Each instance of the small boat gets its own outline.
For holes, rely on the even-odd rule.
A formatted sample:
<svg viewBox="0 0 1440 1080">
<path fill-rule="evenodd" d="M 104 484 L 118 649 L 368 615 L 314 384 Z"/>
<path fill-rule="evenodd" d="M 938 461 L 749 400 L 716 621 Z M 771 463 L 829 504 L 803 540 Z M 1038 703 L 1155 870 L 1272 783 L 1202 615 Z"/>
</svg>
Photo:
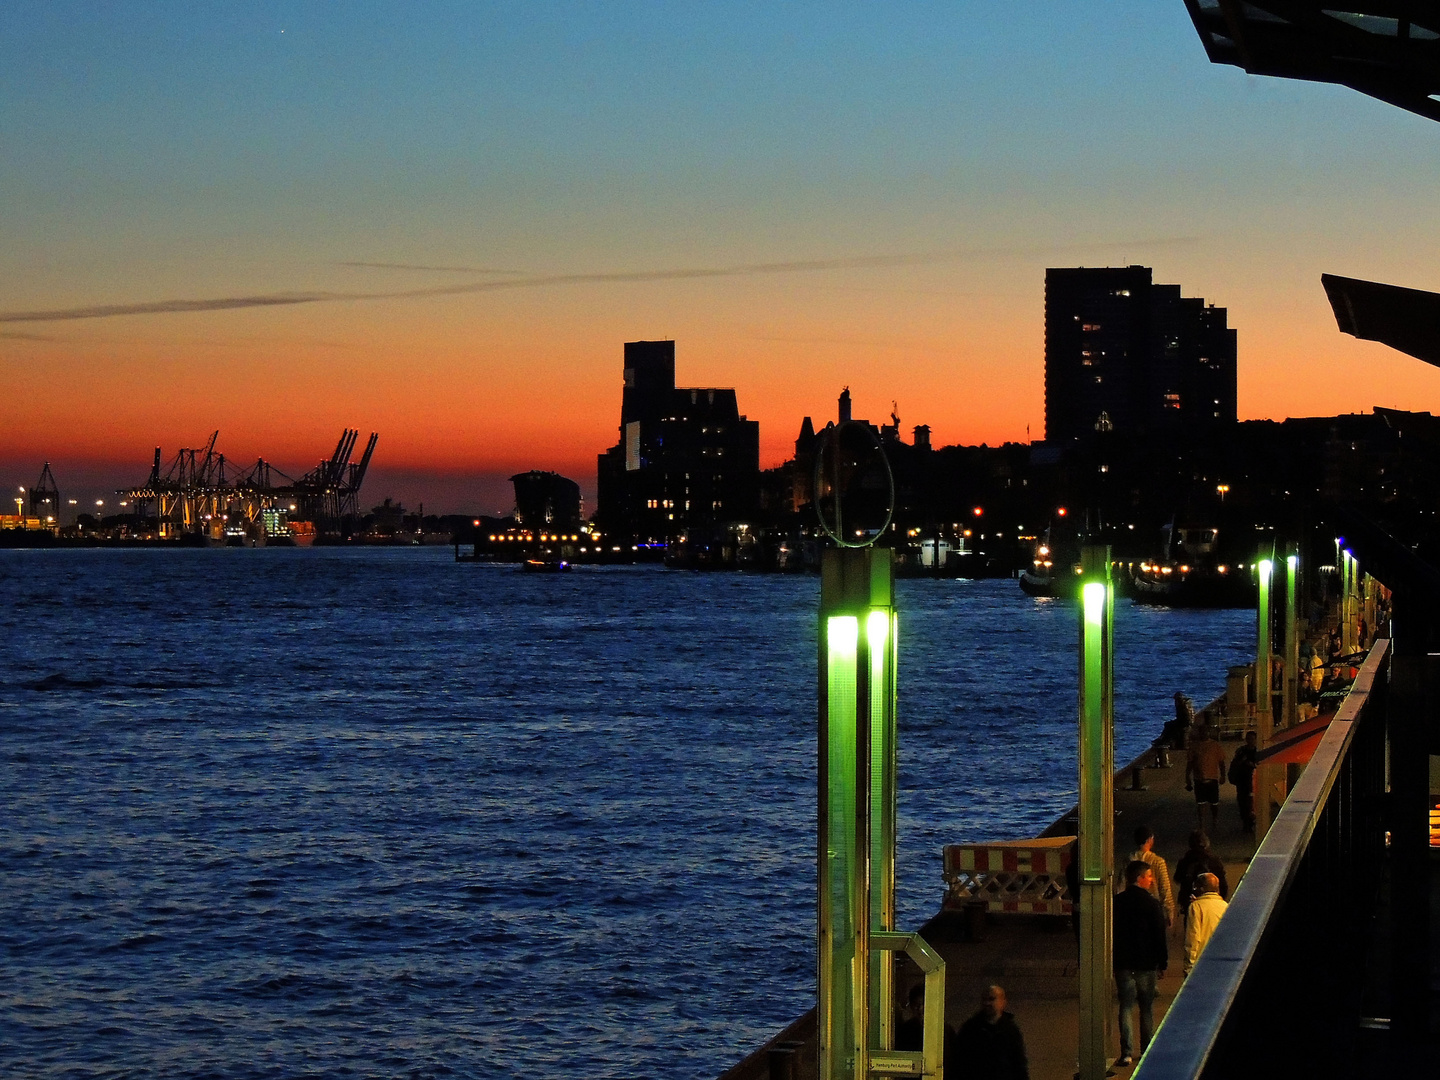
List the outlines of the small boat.
<svg viewBox="0 0 1440 1080">
<path fill-rule="evenodd" d="M 1177 526 L 1172 522 L 1168 527 L 1163 557 L 1158 560 L 1141 562 L 1131 574 L 1131 594 L 1136 603 L 1176 607 L 1210 608 L 1255 606 L 1258 589 L 1248 567 L 1243 564 L 1233 565 L 1220 561 L 1219 529 L 1208 526 Z"/>
<path fill-rule="evenodd" d="M 1036 545 L 1031 566 L 1022 570 L 1019 576 L 1019 586 L 1026 595 L 1034 597 L 1052 597 L 1063 596 L 1071 600 L 1078 596 L 1078 590 L 1074 583 L 1079 572 L 1078 558 L 1081 540 L 1072 529 L 1051 524 Z"/>
<path fill-rule="evenodd" d="M 568 561 L 553 559 L 528 559 L 521 564 L 521 572 L 532 573 L 555 573 L 566 572 L 571 569 L 571 565 Z"/>
<path fill-rule="evenodd" d="M 1131 595 L 1136 603 L 1164 606 L 1201 608 L 1252 607 L 1256 604 L 1257 587 L 1246 567 L 1231 567 L 1223 564 L 1155 563 L 1141 563 L 1132 574 Z"/>
</svg>

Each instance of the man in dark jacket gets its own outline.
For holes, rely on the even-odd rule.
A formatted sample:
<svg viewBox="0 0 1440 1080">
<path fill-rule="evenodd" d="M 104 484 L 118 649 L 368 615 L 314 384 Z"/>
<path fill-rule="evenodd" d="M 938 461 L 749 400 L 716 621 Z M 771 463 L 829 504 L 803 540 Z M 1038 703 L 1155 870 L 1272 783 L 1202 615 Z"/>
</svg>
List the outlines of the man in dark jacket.
<svg viewBox="0 0 1440 1080">
<path fill-rule="evenodd" d="M 1237 806 L 1245 832 L 1255 833 L 1256 826 L 1254 780 L 1258 762 L 1257 732 L 1249 730 L 1246 734 L 1244 745 L 1237 749 L 1232 759 L 1227 779 L 1236 789 Z"/>
<path fill-rule="evenodd" d="M 1189 835 L 1189 848 L 1176 867 L 1174 878 L 1177 900 L 1183 912 L 1188 910 L 1188 906 L 1194 894 L 1194 884 L 1202 873 L 1213 873 L 1219 881 L 1219 895 L 1228 901 L 1229 896 L 1227 876 L 1223 862 L 1211 852 L 1209 839 L 1204 831 L 1197 829 Z"/>
<path fill-rule="evenodd" d="M 1116 1063 L 1120 1067 L 1130 1066 L 1138 1056 L 1131 1010 L 1138 1002 L 1140 1022 L 1139 1054 L 1143 1054 L 1153 1034 L 1153 1006 L 1159 976 L 1168 966 L 1167 926 L 1163 906 L 1149 892 L 1154 872 L 1147 863 L 1136 859 L 1128 864 L 1125 873 L 1127 888 L 1114 898 L 1113 945 L 1113 966 L 1118 990 L 1121 1051 Z"/>
<path fill-rule="evenodd" d="M 1022 1034 L 1013 1015 L 1005 1010 L 1006 996 L 1003 988 L 991 984 L 981 994 L 981 1009 L 964 1022 L 954 1040 L 953 1047 L 947 1047 L 946 1066 L 956 1074 L 983 1080 L 1029 1080 L 1028 1063 Z"/>
</svg>

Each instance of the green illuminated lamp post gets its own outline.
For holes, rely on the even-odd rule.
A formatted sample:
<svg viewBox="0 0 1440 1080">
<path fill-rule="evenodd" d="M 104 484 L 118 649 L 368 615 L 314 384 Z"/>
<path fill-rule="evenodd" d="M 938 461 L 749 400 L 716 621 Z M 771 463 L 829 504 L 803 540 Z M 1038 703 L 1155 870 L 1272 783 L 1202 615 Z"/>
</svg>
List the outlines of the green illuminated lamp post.
<svg viewBox="0 0 1440 1080">
<path fill-rule="evenodd" d="M 1357 571 L 1357 563 L 1349 549 L 1341 549 L 1341 608 L 1340 613 L 1342 648 L 1342 654 L 1348 656 L 1357 649 L 1356 605 L 1355 598 Z"/>
<path fill-rule="evenodd" d="M 896 769 L 896 694 L 897 624 L 892 551 L 871 546 L 890 522 L 857 544 L 853 528 L 840 527 L 840 427 L 831 429 L 835 466 L 833 523 L 820 514 L 822 526 L 840 546 L 823 554 L 819 644 L 817 965 L 818 969 L 818 1075 L 824 1080 L 864 1080 L 876 1076 L 942 1076 L 945 966 L 939 956 L 916 934 L 900 933 L 895 928 Z M 905 952 L 925 973 L 925 1009 L 921 1052 L 893 1049 L 893 953 Z M 816 468 L 817 507 L 824 477 L 822 448 Z"/>
<path fill-rule="evenodd" d="M 1114 590 L 1110 578 L 1110 547 L 1087 544 L 1082 550 L 1079 715 L 1079 802 L 1078 839 L 1074 856 L 1078 860 L 1080 953 L 1079 976 L 1079 1077 L 1083 1080 L 1100 1080 L 1107 1075 L 1107 1039 L 1111 980 L 1114 858 L 1113 811 L 1113 616 Z"/>
<path fill-rule="evenodd" d="M 1257 597 L 1257 646 L 1254 673 L 1257 730 L 1263 746 L 1271 736 L 1272 718 L 1271 678 L 1272 638 L 1271 604 L 1273 591 L 1274 561 L 1270 556 L 1262 556 L 1257 563 L 1258 592 Z"/>
<path fill-rule="evenodd" d="M 1274 563 L 1272 558 L 1262 554 L 1257 563 L 1257 646 L 1253 677 L 1256 703 L 1255 712 L 1257 743 L 1263 749 L 1271 744 L 1274 728 L 1272 710 L 1271 679 L 1272 636 L 1271 609 Z M 1270 797 L 1275 781 L 1275 767 L 1262 762 L 1257 768 L 1252 787 L 1258 838 L 1264 836 L 1270 824 Z"/>
<path fill-rule="evenodd" d="M 1286 558 L 1287 583 L 1283 649 L 1284 663 L 1283 701 L 1281 723 L 1287 727 L 1293 727 L 1298 721 L 1298 690 L 1299 682 L 1298 583 L 1299 557 L 1297 548 L 1293 544 Z"/>
</svg>

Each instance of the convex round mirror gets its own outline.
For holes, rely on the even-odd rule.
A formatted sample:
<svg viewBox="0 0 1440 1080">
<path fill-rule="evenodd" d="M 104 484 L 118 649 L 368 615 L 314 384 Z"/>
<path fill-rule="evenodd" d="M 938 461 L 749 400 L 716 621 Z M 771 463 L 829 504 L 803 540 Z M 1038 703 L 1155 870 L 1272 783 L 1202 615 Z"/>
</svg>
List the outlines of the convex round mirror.
<svg viewBox="0 0 1440 1080">
<path fill-rule="evenodd" d="M 872 545 L 889 527 L 894 514 L 895 490 L 892 472 L 879 437 L 871 426 L 860 421 L 848 420 L 838 424 L 831 423 L 820 433 L 815 462 L 814 503 L 822 530 L 841 546 L 858 548 Z"/>
</svg>

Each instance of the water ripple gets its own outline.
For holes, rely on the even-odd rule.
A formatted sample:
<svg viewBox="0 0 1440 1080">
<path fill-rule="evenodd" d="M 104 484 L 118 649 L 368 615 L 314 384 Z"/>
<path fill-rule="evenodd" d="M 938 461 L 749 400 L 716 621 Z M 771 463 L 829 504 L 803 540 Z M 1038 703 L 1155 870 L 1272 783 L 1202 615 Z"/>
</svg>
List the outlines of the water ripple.
<svg viewBox="0 0 1440 1080">
<path fill-rule="evenodd" d="M 447 550 L 0 551 L 0 944 L 7 976 L 0 998 L 0 1073 L 38 1077 L 496 1076 L 524 1060 L 529 1076 L 713 1076 L 811 1004 L 812 984 L 816 581 L 610 568 L 542 578 L 499 567 L 454 564 Z M 1025 833 L 1044 825 L 1074 800 L 1074 611 L 1025 599 L 1011 582 L 901 582 L 900 923 L 918 926 L 939 904 L 939 845 Z M 1157 612 L 1121 607 L 1117 617 L 1117 756 L 1133 756 L 1158 730 L 1177 687 L 1200 699 L 1221 690 L 1225 665 L 1245 659 L 1250 614 Z"/>
</svg>

